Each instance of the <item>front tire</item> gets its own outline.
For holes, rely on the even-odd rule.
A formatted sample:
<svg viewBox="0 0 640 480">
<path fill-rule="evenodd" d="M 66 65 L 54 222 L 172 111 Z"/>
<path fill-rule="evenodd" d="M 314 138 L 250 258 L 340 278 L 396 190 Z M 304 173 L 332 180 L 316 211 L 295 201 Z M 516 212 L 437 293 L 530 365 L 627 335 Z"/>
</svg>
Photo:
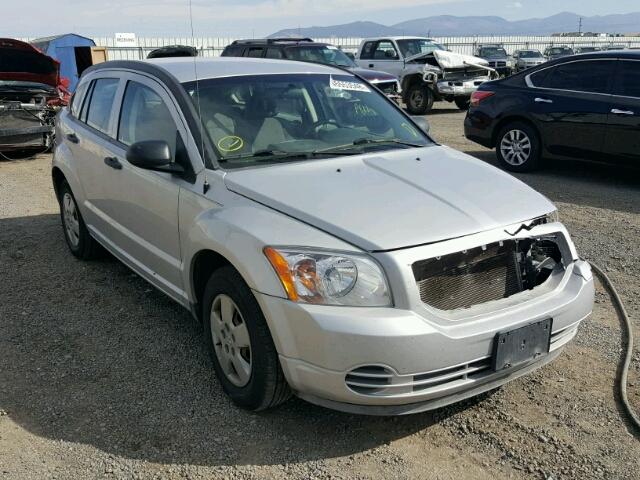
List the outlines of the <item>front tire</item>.
<svg viewBox="0 0 640 480">
<path fill-rule="evenodd" d="M 541 167 L 541 145 L 539 136 L 535 129 L 528 124 L 523 122 L 516 121 L 508 124 L 503 127 L 498 134 L 496 144 L 496 155 L 499 162 L 502 167 L 507 170 L 517 172 L 531 172 Z"/>
<path fill-rule="evenodd" d="M 415 83 L 408 88 L 405 98 L 405 102 L 408 112 L 413 115 L 424 115 L 432 109 L 434 100 L 433 92 L 426 85 L 419 83 Z"/>
<path fill-rule="evenodd" d="M 58 191 L 59 195 L 59 204 L 62 224 L 66 242 L 71 253 L 78 258 L 84 260 L 90 260 L 98 257 L 101 248 L 97 241 L 90 234 L 83 219 L 72 191 L 66 180 L 62 182 Z"/>
<path fill-rule="evenodd" d="M 224 391 L 236 405 L 247 410 L 258 411 L 277 406 L 289 398 L 291 393 L 281 368 L 277 352 L 264 316 L 253 294 L 240 275 L 232 266 L 226 266 L 214 272 L 205 287 L 203 307 L 204 337 L 215 371 Z"/>
</svg>

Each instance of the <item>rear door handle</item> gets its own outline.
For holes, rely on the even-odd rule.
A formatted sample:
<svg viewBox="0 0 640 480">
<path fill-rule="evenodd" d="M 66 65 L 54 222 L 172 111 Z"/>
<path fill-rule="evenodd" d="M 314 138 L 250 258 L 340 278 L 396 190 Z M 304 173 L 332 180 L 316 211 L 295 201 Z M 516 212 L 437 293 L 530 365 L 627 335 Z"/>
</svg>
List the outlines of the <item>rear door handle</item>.
<svg viewBox="0 0 640 480">
<path fill-rule="evenodd" d="M 625 110 L 615 109 L 615 108 L 610 110 L 612 114 L 623 115 L 634 115 L 634 112 L 629 110 Z"/>
<path fill-rule="evenodd" d="M 71 133 L 66 135 L 67 140 L 71 142 L 71 143 L 78 144 L 79 142 L 79 138 L 73 133 Z"/>
<path fill-rule="evenodd" d="M 369 64 L 369 68 L 374 68 L 374 64 L 370 63 L 372 64 Z"/>
<path fill-rule="evenodd" d="M 118 159 L 114 157 L 108 157 L 104 158 L 104 163 L 108 166 L 117 170 L 118 170 L 122 169 L 122 165 Z"/>
<path fill-rule="evenodd" d="M 553 102 L 553 100 L 545 98 L 537 97 L 533 100 L 537 103 L 543 103 L 552 104 Z"/>
</svg>

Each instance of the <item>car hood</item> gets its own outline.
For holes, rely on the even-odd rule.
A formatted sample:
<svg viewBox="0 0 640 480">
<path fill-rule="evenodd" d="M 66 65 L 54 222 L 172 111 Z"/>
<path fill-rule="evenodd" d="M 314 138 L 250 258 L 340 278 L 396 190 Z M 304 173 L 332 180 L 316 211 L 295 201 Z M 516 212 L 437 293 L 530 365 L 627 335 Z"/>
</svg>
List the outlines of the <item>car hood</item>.
<svg viewBox="0 0 640 480">
<path fill-rule="evenodd" d="M 403 149 L 362 155 L 301 162 L 227 172 L 224 179 L 228 189 L 322 230 L 367 251 L 381 251 L 432 243 L 518 223 L 542 216 L 554 210 L 554 206 L 543 196 L 510 175 L 477 159 L 444 146 L 431 146 L 419 149 Z"/>
<path fill-rule="evenodd" d="M 24 42 L 12 39 L 0 38 L 0 56 L 3 60 L 0 64 L 0 80 L 40 83 L 56 87 L 60 84 L 59 70 L 59 63 L 52 58 L 44 54 L 29 44 Z"/>
<path fill-rule="evenodd" d="M 487 66 L 488 62 L 482 58 L 469 55 L 456 53 L 444 50 L 436 50 L 426 53 L 422 53 L 407 57 L 405 62 L 409 62 L 432 56 L 433 56 L 440 67 L 444 69 L 453 68 L 463 68 L 470 65 L 479 66 Z"/>
<path fill-rule="evenodd" d="M 348 69 L 352 72 L 360 76 L 366 80 L 373 83 L 378 82 L 386 82 L 395 81 L 398 79 L 395 76 L 385 72 L 355 67 Z"/>
</svg>

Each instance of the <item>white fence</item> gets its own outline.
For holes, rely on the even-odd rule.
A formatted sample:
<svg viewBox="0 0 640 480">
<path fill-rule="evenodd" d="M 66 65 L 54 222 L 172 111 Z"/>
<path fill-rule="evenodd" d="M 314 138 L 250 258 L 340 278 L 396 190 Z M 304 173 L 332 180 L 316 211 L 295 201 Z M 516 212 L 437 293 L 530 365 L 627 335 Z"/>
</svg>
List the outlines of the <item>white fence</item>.
<svg viewBox="0 0 640 480">
<path fill-rule="evenodd" d="M 465 37 L 434 37 L 435 40 L 455 52 L 472 54 L 475 46 L 482 43 L 501 43 L 510 54 L 517 49 L 530 48 L 535 48 L 542 51 L 549 45 L 590 46 L 622 45 L 628 48 L 640 48 L 640 36 L 634 37 L 562 37 L 540 36 L 469 36 Z M 146 58 L 149 52 L 158 47 L 177 44 L 194 46 L 199 50 L 201 56 L 218 56 L 226 46 L 237 38 L 211 37 L 198 37 L 193 39 L 189 37 L 137 37 L 137 47 L 116 47 L 114 37 L 94 37 L 96 45 L 108 47 L 108 58 L 113 61 L 122 59 L 137 60 Z M 341 47 L 346 51 L 356 52 L 362 38 L 316 38 L 315 41 L 330 43 Z"/>
</svg>

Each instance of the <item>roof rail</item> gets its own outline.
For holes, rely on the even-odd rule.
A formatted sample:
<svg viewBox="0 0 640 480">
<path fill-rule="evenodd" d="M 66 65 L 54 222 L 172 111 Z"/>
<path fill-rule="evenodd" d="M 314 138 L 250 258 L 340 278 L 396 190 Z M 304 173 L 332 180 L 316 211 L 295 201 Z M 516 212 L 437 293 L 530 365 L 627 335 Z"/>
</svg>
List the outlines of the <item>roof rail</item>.
<svg viewBox="0 0 640 480">
<path fill-rule="evenodd" d="M 304 37 L 286 37 L 284 38 L 278 38 L 256 39 L 242 39 L 233 41 L 231 45 L 246 44 L 259 44 L 263 45 L 276 43 L 281 42 L 293 42 L 291 43 L 300 42 L 313 42 L 312 38 Z"/>
</svg>

